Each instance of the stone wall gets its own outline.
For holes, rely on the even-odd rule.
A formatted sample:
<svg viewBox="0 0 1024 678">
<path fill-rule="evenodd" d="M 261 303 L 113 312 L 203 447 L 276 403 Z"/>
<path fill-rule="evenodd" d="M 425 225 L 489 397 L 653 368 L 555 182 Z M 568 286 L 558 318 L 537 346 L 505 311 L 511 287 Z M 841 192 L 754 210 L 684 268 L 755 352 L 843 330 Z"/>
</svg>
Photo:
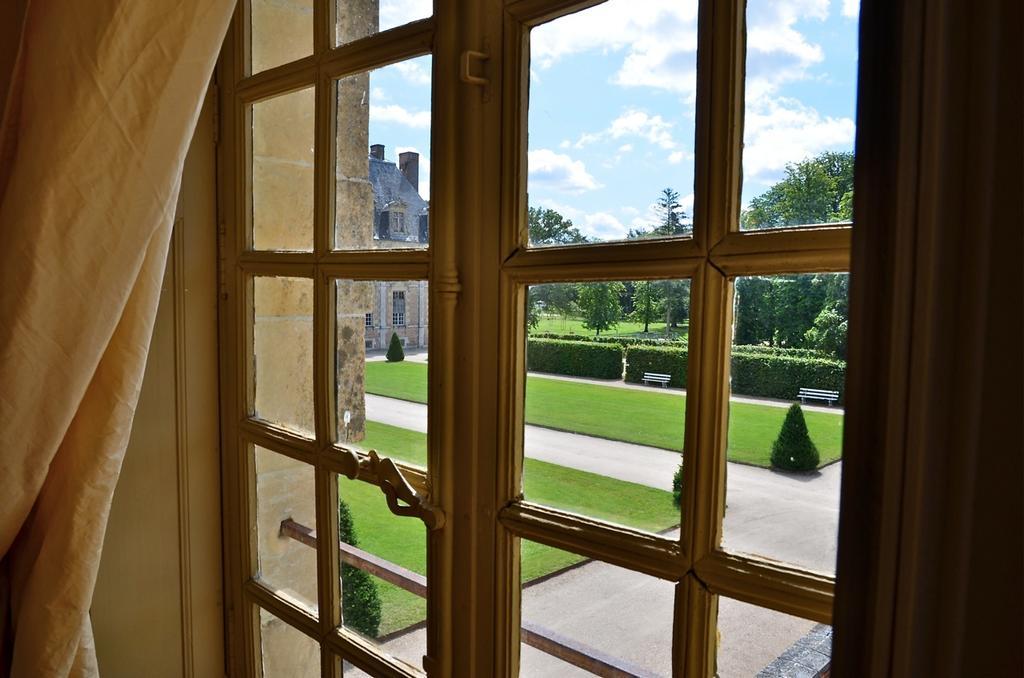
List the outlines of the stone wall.
<svg viewBox="0 0 1024 678">
<path fill-rule="evenodd" d="M 257 249 L 312 250 L 313 222 L 314 89 L 310 88 L 262 101 L 253 106 L 252 170 L 252 243 Z M 262 417 L 311 435 L 313 430 L 313 281 L 288 278 L 261 278 L 253 282 L 254 305 L 253 328 L 256 412 Z M 280 522 L 288 518 L 315 528 L 314 473 L 310 466 L 264 450 L 255 451 L 256 520 L 260 575 L 265 584 L 309 605 L 316 603 L 316 551 L 280 534 Z M 334 237 L 340 249 L 373 248 L 373 194 L 368 179 L 369 74 L 356 74 L 338 82 Z M 373 303 L 373 284 L 344 281 L 337 284 L 336 377 L 338 421 L 349 412 L 348 439 L 363 439 L 365 426 L 364 366 L 365 358 L 365 317 Z M 252 72 L 257 72 L 307 55 L 312 42 L 312 0 L 252 0 Z M 317 645 L 268 614 L 259 615 L 265 676 L 317 676 L 321 670 Z M 377 32 L 379 0 L 346 0 L 338 12 L 337 35 L 344 42 Z"/>
</svg>

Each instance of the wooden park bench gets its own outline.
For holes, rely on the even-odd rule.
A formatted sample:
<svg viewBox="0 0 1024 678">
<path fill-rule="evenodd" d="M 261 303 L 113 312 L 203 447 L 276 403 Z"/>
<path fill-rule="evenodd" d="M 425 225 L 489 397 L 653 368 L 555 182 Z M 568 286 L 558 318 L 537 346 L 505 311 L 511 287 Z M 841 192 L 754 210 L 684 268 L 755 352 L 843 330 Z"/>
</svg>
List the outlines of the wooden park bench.
<svg viewBox="0 0 1024 678">
<path fill-rule="evenodd" d="M 663 387 L 667 387 L 671 379 L 671 375 L 655 373 L 645 372 L 642 379 L 644 384 L 658 384 Z"/>
<path fill-rule="evenodd" d="M 839 392 L 827 390 L 807 388 L 803 387 L 799 389 L 798 396 L 802 404 L 808 399 L 813 399 L 827 401 L 829 406 L 839 399 Z"/>
</svg>

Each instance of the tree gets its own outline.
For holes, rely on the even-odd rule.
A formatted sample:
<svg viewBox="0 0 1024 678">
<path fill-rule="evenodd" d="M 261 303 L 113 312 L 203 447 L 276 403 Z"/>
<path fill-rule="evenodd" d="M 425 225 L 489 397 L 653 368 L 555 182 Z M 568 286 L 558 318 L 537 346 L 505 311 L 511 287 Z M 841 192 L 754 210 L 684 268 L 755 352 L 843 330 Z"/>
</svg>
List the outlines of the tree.
<svg viewBox="0 0 1024 678">
<path fill-rule="evenodd" d="M 838 311 L 838 304 L 833 304 L 823 308 L 816 318 L 813 326 L 805 333 L 805 343 L 808 348 L 812 348 L 825 353 L 831 354 L 845 361 L 848 324 L 846 316 Z"/>
<path fill-rule="evenodd" d="M 561 214 L 552 209 L 540 207 L 529 207 L 528 212 L 528 219 L 529 241 L 531 245 L 562 244 L 575 244 L 587 242 L 587 237 L 574 227 L 572 221 L 564 218 Z"/>
<path fill-rule="evenodd" d="M 655 210 L 659 216 L 659 223 L 652 231 L 652 235 L 663 236 L 682 235 L 688 233 L 691 228 L 689 224 L 684 224 L 682 220 L 686 217 L 686 213 L 682 211 L 679 199 L 679 193 L 670 187 L 666 187 L 662 192 L 655 205 Z"/>
<path fill-rule="evenodd" d="M 538 314 L 541 308 L 546 312 L 554 312 L 565 318 L 573 316 L 579 311 L 576 305 L 576 285 L 569 283 L 549 283 L 531 286 L 530 291 L 533 301 L 537 306 Z"/>
<path fill-rule="evenodd" d="M 662 318 L 664 303 L 664 292 L 656 282 L 646 281 L 638 281 L 633 284 L 632 304 L 633 309 L 629 317 L 636 322 L 644 323 L 643 333 L 648 333 L 650 323 Z"/>
<path fill-rule="evenodd" d="M 785 470 L 803 472 L 815 470 L 820 462 L 819 452 L 809 436 L 802 409 L 799 404 L 793 404 L 788 411 L 777 439 L 773 443 L 770 460 L 773 467 Z"/>
<path fill-rule="evenodd" d="M 534 330 L 539 323 L 540 319 L 539 307 L 542 303 L 538 298 L 537 289 L 539 289 L 535 286 L 527 289 L 526 310 L 526 321 L 528 330 Z"/>
<path fill-rule="evenodd" d="M 397 334 L 393 331 L 386 354 L 386 358 L 387 362 L 398 362 L 403 361 L 405 357 L 401 342 Z"/>
<path fill-rule="evenodd" d="M 610 282 L 580 283 L 577 287 L 577 302 L 583 317 L 583 326 L 588 329 L 595 330 L 596 335 L 600 336 L 600 332 L 614 328 L 621 318 L 620 297 L 625 288 L 621 282 L 615 281 Z"/>
<path fill-rule="evenodd" d="M 847 221 L 852 219 L 853 172 L 854 156 L 853 152 L 825 152 L 813 158 L 786 165 L 784 179 L 773 186 L 767 191 L 751 200 L 749 208 L 741 214 L 741 223 L 744 228 L 755 229 L 774 228 L 795 225 Z"/>
<path fill-rule="evenodd" d="M 381 618 L 381 602 L 379 593 L 370 575 L 366 572 L 346 563 L 341 563 L 342 610 L 344 625 L 370 638 L 377 638 Z M 348 504 L 339 498 L 338 504 L 339 520 L 339 537 L 342 542 L 352 546 L 359 546 Z"/>
<path fill-rule="evenodd" d="M 690 300 L 690 280 L 669 280 L 658 283 L 662 290 L 663 300 L 663 306 L 666 328 L 678 328 L 680 323 L 688 320 Z"/>
<path fill-rule="evenodd" d="M 658 216 L 658 223 L 648 229 L 642 228 L 630 229 L 627 236 L 628 239 L 634 239 L 686 235 L 692 231 L 692 225 L 683 221 L 688 216 L 681 208 L 678 192 L 668 186 L 661 193 L 654 206 L 654 210 Z"/>
</svg>

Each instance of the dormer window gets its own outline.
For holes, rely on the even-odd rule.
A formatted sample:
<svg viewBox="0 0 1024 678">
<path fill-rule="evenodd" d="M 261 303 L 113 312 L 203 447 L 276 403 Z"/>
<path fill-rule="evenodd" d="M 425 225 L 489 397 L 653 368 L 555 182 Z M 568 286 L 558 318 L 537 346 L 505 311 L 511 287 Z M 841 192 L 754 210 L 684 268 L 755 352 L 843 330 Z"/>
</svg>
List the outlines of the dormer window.
<svg viewBox="0 0 1024 678">
<path fill-rule="evenodd" d="M 386 207 L 389 215 L 388 227 L 389 233 L 392 237 L 397 236 L 404 236 L 408 235 L 408 228 L 406 220 L 406 216 L 407 204 L 401 200 L 395 200 Z"/>
</svg>

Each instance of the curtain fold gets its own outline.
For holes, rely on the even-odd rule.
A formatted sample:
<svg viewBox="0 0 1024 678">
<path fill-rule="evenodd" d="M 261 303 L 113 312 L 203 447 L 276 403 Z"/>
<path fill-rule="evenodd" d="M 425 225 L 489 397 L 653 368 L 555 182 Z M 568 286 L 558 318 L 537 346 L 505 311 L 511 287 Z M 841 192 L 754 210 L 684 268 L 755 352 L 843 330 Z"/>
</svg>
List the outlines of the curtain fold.
<svg viewBox="0 0 1024 678">
<path fill-rule="evenodd" d="M 184 158 L 234 2 L 230 0 L 90 0 L 32 0 L 27 7 L 20 50 L 11 83 L 0 136 L 0 290 L 0 664 L 0 674 L 15 676 L 89 676 L 97 674 L 88 615 L 106 523 L 140 388 L 166 260 L 175 201 Z"/>
</svg>

